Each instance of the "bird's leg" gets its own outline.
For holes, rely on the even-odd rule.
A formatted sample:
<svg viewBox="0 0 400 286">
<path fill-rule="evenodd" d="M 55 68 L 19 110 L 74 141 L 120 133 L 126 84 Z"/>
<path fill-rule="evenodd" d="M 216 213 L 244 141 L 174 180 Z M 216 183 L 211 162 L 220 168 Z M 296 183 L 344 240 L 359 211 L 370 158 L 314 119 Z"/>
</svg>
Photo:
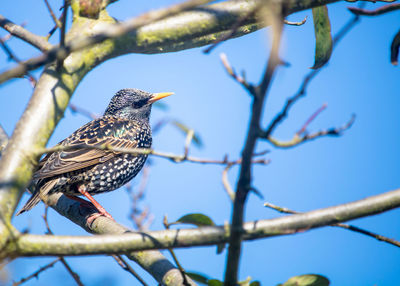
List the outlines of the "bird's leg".
<svg viewBox="0 0 400 286">
<path fill-rule="evenodd" d="M 73 195 L 63 194 L 70 199 L 74 200 L 87 207 L 93 207 L 93 204 L 90 202 L 79 197 Z"/>
<path fill-rule="evenodd" d="M 78 191 L 84 196 L 90 200 L 90 201 L 95 207 L 99 212 L 99 214 L 109 218 L 113 220 L 114 220 L 112 216 L 93 198 L 86 190 L 86 188 L 83 184 L 78 187 Z M 95 214 L 94 217 L 92 215 L 88 220 L 92 221 L 99 216 L 98 215 L 98 214 Z"/>
</svg>

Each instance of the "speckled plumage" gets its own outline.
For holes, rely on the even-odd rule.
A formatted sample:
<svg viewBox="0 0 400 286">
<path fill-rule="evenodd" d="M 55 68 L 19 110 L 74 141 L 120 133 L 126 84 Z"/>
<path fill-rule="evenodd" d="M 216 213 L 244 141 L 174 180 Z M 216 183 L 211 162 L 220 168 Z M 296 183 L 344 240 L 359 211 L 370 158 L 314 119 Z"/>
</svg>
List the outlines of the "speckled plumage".
<svg viewBox="0 0 400 286">
<path fill-rule="evenodd" d="M 92 195 L 114 190 L 124 185 L 137 175 L 142 168 L 148 155 L 140 154 L 135 155 L 97 149 L 82 148 L 49 153 L 40 161 L 38 170 L 34 174 L 31 187 L 35 192 L 18 214 L 31 209 L 44 197 L 55 192 L 61 192 L 67 195 L 76 196 L 81 194 L 78 190 L 79 186 L 83 185 L 88 193 Z M 86 145 L 100 146 L 106 144 L 113 147 L 124 148 L 150 148 L 152 143 L 151 129 L 149 123 L 151 104 L 155 101 L 173 93 L 153 94 L 134 89 L 123 89 L 113 97 L 103 116 L 84 125 L 58 144 L 63 146 Z"/>
</svg>

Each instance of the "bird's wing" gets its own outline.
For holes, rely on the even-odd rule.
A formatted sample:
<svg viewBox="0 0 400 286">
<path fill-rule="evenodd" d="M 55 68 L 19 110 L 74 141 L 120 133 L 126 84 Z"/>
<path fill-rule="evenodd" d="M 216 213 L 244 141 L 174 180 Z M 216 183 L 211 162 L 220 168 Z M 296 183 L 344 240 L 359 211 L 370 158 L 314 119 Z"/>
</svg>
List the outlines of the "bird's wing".
<svg viewBox="0 0 400 286">
<path fill-rule="evenodd" d="M 92 121 L 82 127 L 76 131 L 70 136 L 58 144 L 64 146 L 75 146 L 85 144 L 91 146 L 100 146 L 105 144 L 109 146 L 121 148 L 137 148 L 137 135 L 138 128 L 134 128 L 132 121 L 119 121 L 108 118 L 107 121 L 101 118 Z M 39 164 L 40 168 L 34 175 L 34 179 L 41 179 L 79 170 L 101 163 L 105 162 L 121 154 L 119 152 L 96 149 L 81 148 L 56 152 L 46 155 Z"/>
</svg>

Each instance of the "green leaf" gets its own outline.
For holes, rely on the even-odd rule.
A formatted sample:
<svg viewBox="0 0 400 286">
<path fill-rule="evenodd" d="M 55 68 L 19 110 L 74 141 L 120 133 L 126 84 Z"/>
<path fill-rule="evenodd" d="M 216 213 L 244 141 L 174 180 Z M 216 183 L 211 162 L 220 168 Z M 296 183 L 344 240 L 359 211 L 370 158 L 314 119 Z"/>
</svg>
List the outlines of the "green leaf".
<svg viewBox="0 0 400 286">
<path fill-rule="evenodd" d="M 208 278 L 206 275 L 195 272 L 185 272 L 191 279 L 199 283 L 201 283 L 207 285 L 209 280 L 209 276 Z"/>
<path fill-rule="evenodd" d="M 180 218 L 175 222 L 170 223 L 170 225 L 182 223 L 183 224 L 192 224 L 198 226 L 198 227 L 203 226 L 214 226 L 215 224 L 212 220 L 212 219 L 205 215 L 200 213 L 192 213 L 194 214 L 189 214 L 185 215 Z"/>
<path fill-rule="evenodd" d="M 258 281 L 254 281 L 250 283 L 250 286 L 261 286 L 261 283 Z"/>
<path fill-rule="evenodd" d="M 215 279 L 210 279 L 212 280 L 208 280 L 208 286 L 222 286 L 223 284 L 224 283 L 219 280 Z"/>
<path fill-rule="evenodd" d="M 283 284 L 279 284 L 279 285 L 284 286 L 329 286 L 330 282 L 329 281 L 326 277 L 320 275 L 314 274 L 304 274 L 306 275 L 295 276 L 291 278 Z"/>
<path fill-rule="evenodd" d="M 319 69 L 329 61 L 332 51 L 332 40 L 330 20 L 329 19 L 327 6 L 317 7 L 312 9 L 315 36 L 316 40 L 315 51 L 315 58 L 314 65 L 311 69 Z"/>
<path fill-rule="evenodd" d="M 180 122 L 176 120 L 172 120 L 171 123 L 184 133 L 186 136 L 191 129 L 192 128 L 190 128 L 181 122 Z M 193 142 L 197 147 L 201 148 L 203 145 L 202 141 L 197 132 L 195 132 L 193 137 L 192 140 Z"/>
</svg>

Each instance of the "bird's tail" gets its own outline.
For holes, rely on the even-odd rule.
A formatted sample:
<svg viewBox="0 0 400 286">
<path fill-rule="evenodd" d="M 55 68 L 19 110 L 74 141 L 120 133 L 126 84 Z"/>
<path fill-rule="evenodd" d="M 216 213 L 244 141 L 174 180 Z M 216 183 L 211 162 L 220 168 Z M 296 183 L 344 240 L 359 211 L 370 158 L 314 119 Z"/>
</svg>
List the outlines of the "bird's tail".
<svg viewBox="0 0 400 286">
<path fill-rule="evenodd" d="M 58 181 L 57 179 L 53 180 L 48 181 L 42 185 L 38 189 L 34 190 L 32 195 L 20 211 L 17 212 L 16 215 L 19 215 L 25 212 L 30 210 L 38 204 L 42 199 L 47 197 L 50 190 L 55 186 Z M 35 189 L 34 185 L 31 185 L 30 190 Z"/>
<path fill-rule="evenodd" d="M 40 196 L 38 191 L 36 191 L 30 198 L 26 203 L 21 210 L 18 211 L 16 215 L 19 215 L 29 210 L 30 210 L 40 202 Z"/>
</svg>

